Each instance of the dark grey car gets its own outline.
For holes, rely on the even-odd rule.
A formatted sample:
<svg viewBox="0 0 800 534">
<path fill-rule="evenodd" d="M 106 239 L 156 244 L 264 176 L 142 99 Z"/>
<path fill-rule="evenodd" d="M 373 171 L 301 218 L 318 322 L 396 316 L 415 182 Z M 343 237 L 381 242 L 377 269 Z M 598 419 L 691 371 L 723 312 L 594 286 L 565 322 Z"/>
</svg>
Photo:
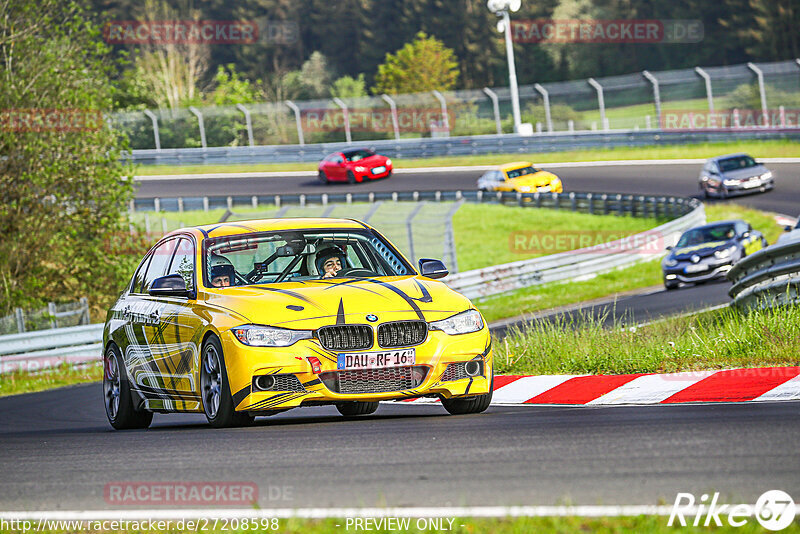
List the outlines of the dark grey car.
<svg viewBox="0 0 800 534">
<path fill-rule="evenodd" d="M 713 196 L 724 198 L 735 195 L 759 192 L 765 192 L 774 188 L 774 174 L 762 164 L 756 161 L 749 155 L 741 153 L 715 157 L 706 161 L 699 177 L 699 186 L 706 198 Z"/>
</svg>

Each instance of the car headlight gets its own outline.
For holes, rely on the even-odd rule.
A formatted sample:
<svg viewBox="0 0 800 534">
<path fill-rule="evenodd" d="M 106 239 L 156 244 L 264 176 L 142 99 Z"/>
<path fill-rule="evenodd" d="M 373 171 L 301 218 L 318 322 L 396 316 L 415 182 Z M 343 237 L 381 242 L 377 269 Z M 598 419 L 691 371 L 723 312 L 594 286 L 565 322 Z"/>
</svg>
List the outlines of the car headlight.
<svg viewBox="0 0 800 534">
<path fill-rule="evenodd" d="M 739 180 L 731 179 L 726 179 L 722 182 L 726 185 L 735 185 L 739 184 Z"/>
<path fill-rule="evenodd" d="M 736 249 L 735 245 L 721 250 L 718 250 L 714 252 L 714 256 L 719 259 L 724 259 L 730 257 Z"/>
<path fill-rule="evenodd" d="M 367 170 L 366 167 L 360 166 L 356 166 L 355 169 L 355 171 L 360 172 L 364 172 Z"/>
<path fill-rule="evenodd" d="M 677 266 L 679 262 L 676 259 L 667 257 L 662 264 L 667 267 L 672 267 Z"/>
<path fill-rule="evenodd" d="M 483 328 L 483 321 L 480 313 L 476 310 L 467 310 L 445 319 L 429 323 L 429 330 L 440 330 L 450 335 L 462 334 L 476 332 Z"/>
<path fill-rule="evenodd" d="M 387 159 L 385 163 L 385 164 L 387 167 L 392 165 L 392 163 L 391 159 Z"/>
<path fill-rule="evenodd" d="M 289 346 L 303 339 L 308 339 L 312 337 L 312 331 L 294 330 L 256 325 L 247 325 L 231 329 L 238 340 L 245 345 L 265 347 L 284 347 Z"/>
<path fill-rule="evenodd" d="M 767 172 L 761 175 L 759 179 L 766 180 L 770 179 L 774 176 L 773 175 L 771 171 L 767 171 Z"/>
</svg>

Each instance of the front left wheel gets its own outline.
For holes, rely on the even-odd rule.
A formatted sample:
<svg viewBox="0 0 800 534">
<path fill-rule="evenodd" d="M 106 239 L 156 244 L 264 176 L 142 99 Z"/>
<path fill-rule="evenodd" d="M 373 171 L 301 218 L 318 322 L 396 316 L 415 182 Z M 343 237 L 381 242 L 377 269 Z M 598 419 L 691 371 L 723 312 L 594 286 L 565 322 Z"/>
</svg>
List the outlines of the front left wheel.
<svg viewBox="0 0 800 534">
<path fill-rule="evenodd" d="M 104 401 L 107 417 L 112 427 L 118 430 L 129 429 L 145 429 L 152 423 L 153 413 L 148 411 L 137 411 L 134 401 L 121 353 L 117 347 L 112 344 L 107 348 L 104 359 L 103 389 L 104 393 Z"/>
<path fill-rule="evenodd" d="M 447 399 L 443 398 L 441 400 L 443 406 L 451 415 L 458 415 L 480 413 L 486 410 L 490 405 L 493 394 L 493 372 L 490 384 L 489 392 L 485 394 L 466 399 L 458 398 Z"/>
<path fill-rule="evenodd" d="M 210 425 L 217 428 L 244 426 L 252 423 L 254 418 L 245 412 L 236 412 L 231 393 L 221 345 L 218 338 L 210 336 L 203 346 L 200 376 L 201 395 L 204 413 Z"/>
<path fill-rule="evenodd" d="M 340 414 L 348 417 L 353 416 L 368 415 L 374 413 L 379 407 L 379 402 L 348 402 L 344 403 L 336 404 L 336 407 Z"/>
</svg>

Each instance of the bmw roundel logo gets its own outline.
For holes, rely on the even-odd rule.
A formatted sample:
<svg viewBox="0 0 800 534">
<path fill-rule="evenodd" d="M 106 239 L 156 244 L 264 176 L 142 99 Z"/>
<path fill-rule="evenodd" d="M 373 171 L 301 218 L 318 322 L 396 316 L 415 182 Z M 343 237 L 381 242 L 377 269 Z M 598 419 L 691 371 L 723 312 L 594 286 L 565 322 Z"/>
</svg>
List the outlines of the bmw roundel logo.
<svg viewBox="0 0 800 534">
<path fill-rule="evenodd" d="M 373 314 L 370 314 L 366 316 L 367 321 L 371 322 L 375 322 L 379 319 L 378 318 L 377 316 Z"/>
</svg>

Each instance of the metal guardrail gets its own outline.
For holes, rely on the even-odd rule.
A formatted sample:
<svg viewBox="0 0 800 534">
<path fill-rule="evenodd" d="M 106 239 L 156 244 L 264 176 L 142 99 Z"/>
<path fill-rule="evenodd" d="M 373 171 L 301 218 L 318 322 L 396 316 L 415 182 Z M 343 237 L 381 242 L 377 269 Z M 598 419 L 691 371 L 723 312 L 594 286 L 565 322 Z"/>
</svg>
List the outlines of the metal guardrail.
<svg viewBox="0 0 800 534">
<path fill-rule="evenodd" d="M 729 292 L 735 306 L 742 308 L 761 308 L 800 303 L 800 240 L 770 246 L 742 259 L 726 275 L 733 284 Z"/>
<path fill-rule="evenodd" d="M 689 208 L 683 216 L 648 231 L 598 246 L 581 249 L 464 272 L 448 276 L 444 280 L 451 288 L 460 292 L 471 299 L 496 295 L 534 285 L 573 279 L 595 274 L 640 261 L 649 256 L 660 255 L 668 245 L 674 245 L 681 234 L 689 228 L 705 223 L 705 213 L 703 204 L 695 199 L 680 199 L 682 208 Z"/>
<path fill-rule="evenodd" d="M 279 145 L 133 150 L 130 158 L 135 164 L 152 165 L 241 164 L 296 162 L 317 162 L 328 154 L 356 146 L 365 146 L 392 158 L 421 158 L 499 153 L 535 153 L 593 148 L 605 148 L 740 140 L 763 139 L 800 139 L 800 128 L 770 129 L 707 131 L 616 130 L 612 132 L 553 132 L 524 136 L 513 134 L 434 138 L 365 141 L 353 144 L 344 142 L 297 145 Z"/>
<path fill-rule="evenodd" d="M 102 341 L 103 323 L 87 325 L 0 336 L 0 373 L 19 371 L 34 371 L 59 365 L 63 363 L 83 363 L 93 361 L 100 361 L 102 352 Z"/>
<path fill-rule="evenodd" d="M 34 310 L 25 310 L 18 307 L 13 315 L 0 317 L 0 335 L 9 334 L 14 332 L 21 333 L 28 331 L 59 328 L 69 326 L 88 325 L 90 320 L 88 300 L 85 296 L 77 301 L 63 304 L 49 303 L 47 307 Z"/>
</svg>

